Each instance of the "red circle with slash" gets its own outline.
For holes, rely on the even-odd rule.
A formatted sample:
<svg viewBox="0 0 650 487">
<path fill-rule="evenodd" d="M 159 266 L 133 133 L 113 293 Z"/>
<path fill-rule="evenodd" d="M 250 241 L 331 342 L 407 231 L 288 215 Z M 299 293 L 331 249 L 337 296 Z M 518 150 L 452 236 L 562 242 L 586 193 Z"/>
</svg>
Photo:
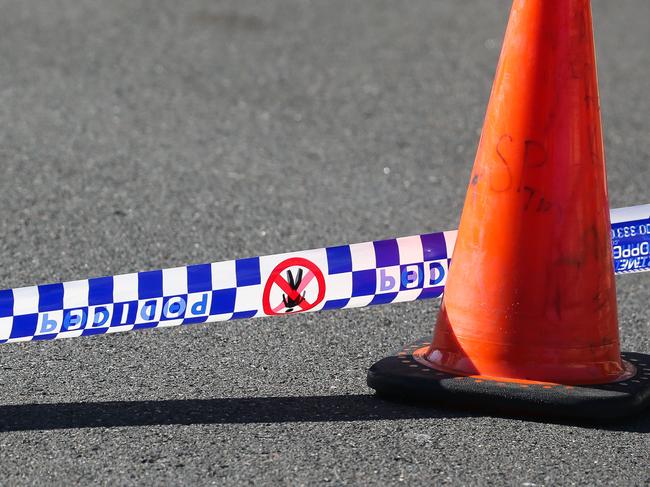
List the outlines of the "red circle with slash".
<svg viewBox="0 0 650 487">
<path fill-rule="evenodd" d="M 263 295 L 263 310 L 265 314 L 270 315 L 288 314 L 307 311 L 315 307 L 324 299 L 325 293 L 325 279 L 323 274 L 316 264 L 304 258 L 298 257 L 294 257 L 285 260 L 279 264 L 274 268 L 266 282 Z M 282 274 L 286 270 L 293 267 L 298 267 L 303 268 L 307 271 L 296 288 L 292 287 Z M 295 306 L 290 307 L 291 311 L 281 311 L 287 308 L 284 300 L 275 306 L 271 305 L 271 290 L 275 284 L 283 291 L 283 296 L 296 303 Z M 303 296 L 303 290 L 315 279 L 318 286 L 318 293 L 317 298 L 311 301 Z"/>
</svg>

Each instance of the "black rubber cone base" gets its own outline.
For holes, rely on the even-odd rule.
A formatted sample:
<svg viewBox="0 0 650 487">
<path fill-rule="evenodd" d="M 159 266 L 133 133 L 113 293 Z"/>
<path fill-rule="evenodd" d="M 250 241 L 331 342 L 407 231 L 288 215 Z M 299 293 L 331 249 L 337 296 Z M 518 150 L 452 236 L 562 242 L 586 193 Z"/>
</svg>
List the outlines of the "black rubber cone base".
<svg viewBox="0 0 650 487">
<path fill-rule="evenodd" d="M 431 343 L 431 338 L 424 338 L 394 354 L 375 363 L 368 371 L 367 382 L 380 396 L 422 403 L 441 404 L 481 410 L 508 415 L 547 416 L 593 420 L 615 419 L 640 412 L 650 405 L 650 356 L 638 353 L 623 353 L 622 358 L 636 367 L 636 375 L 627 380 L 603 385 L 569 386 L 546 384 L 506 382 L 482 378 L 454 376 L 422 365 L 413 358 L 414 351 Z"/>
</svg>

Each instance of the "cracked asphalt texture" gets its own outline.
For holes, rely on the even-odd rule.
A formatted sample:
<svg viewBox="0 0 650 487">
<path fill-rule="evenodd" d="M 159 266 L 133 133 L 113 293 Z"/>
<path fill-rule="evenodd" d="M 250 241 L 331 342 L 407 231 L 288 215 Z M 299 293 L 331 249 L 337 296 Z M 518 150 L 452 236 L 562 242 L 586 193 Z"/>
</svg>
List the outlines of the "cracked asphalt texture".
<svg viewBox="0 0 650 487">
<path fill-rule="evenodd" d="M 511 3 L 505 0 L 257 0 L 49 0 L 0 0 L 0 288 L 4 288 L 310 248 L 456 227 Z M 375 398 L 365 384 L 366 369 L 375 361 L 409 341 L 429 333 L 438 303 L 422 302 L 273 319 L 249 320 L 101 337 L 2 346 L 0 424 L 1 484 L 66 485 L 354 484 L 649 485 L 650 414 L 606 426 L 538 422 L 390 403 Z M 593 1 L 611 201 L 613 208 L 648 202 L 649 166 L 650 1 Z M 650 353 L 647 274 L 618 278 L 623 349 Z"/>
</svg>

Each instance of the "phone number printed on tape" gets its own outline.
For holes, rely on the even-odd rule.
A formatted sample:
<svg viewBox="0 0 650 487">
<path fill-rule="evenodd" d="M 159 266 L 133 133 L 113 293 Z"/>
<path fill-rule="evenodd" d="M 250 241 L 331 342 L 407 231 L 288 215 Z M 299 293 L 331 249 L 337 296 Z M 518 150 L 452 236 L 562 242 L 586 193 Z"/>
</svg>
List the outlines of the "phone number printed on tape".
<svg viewBox="0 0 650 487">
<path fill-rule="evenodd" d="M 650 268 L 650 221 L 642 221 L 631 224 L 628 222 L 624 222 L 612 225 L 612 231 L 613 255 L 615 263 L 615 272 L 639 272 Z"/>
</svg>

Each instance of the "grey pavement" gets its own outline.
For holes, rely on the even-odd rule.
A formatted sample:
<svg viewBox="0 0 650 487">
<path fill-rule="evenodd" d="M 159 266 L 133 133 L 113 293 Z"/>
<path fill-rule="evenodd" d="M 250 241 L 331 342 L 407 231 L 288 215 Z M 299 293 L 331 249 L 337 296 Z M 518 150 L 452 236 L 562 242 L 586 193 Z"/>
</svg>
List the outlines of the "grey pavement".
<svg viewBox="0 0 650 487">
<path fill-rule="evenodd" d="M 0 0 L 0 288 L 52 282 L 456 228 L 509 9 L 507 0 L 220 0 L 48 0 Z M 0 373 L 0 485 L 67 485 L 354 484 L 649 485 L 650 414 L 606 426 L 538 422 L 390 403 L 375 398 L 365 384 L 366 368 L 392 350 L 430 332 L 438 303 L 422 302 L 273 319 L 251 320 L 100 337 L 1 346 Z M 612 207 L 648 203 L 650 123 L 650 4 L 647 0 L 593 1 Z M 623 348 L 650 353 L 648 274 L 618 278 Z"/>
</svg>

